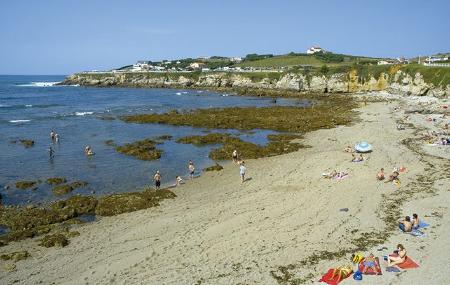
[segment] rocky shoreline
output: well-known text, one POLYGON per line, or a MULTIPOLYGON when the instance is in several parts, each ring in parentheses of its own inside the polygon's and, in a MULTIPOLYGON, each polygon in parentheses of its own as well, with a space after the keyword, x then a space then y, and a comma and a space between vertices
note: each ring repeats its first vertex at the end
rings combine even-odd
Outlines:
POLYGON ((308 93, 352 93, 378 91, 386 91, 398 94, 416 96, 448 97, 450 93, 450 84, 436 86, 432 83, 426 81, 421 73, 410 74, 400 70, 381 73, 377 76, 360 74, 355 69, 347 72, 328 74, 306 74, 293 72, 281 73, 268 73, 246 72, 234 73, 218 72, 200 73, 196 72, 162 73, 151 72, 133 73, 114 73, 110 72, 100 73, 78 73, 68 76, 60 85, 72 85, 106 87, 129 87, 152 88, 184 88, 225 90, 239 93, 268 94, 284 91, 289 91, 291 96, 308 93))

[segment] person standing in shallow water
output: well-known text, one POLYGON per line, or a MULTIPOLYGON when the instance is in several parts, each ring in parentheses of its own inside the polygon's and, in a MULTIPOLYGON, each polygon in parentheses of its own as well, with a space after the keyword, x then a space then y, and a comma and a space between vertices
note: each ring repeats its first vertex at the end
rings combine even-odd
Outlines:
POLYGON ((51 130, 50 135, 50 137, 52 141, 53 143, 55 139, 55 134, 54 130, 51 130))
POLYGON ((52 147, 50 146, 48 150, 49 154, 49 158, 52 159, 53 159, 54 155, 54 151, 52 147))
POLYGON ((190 177, 190 179, 193 179, 194 178, 195 168, 194 164, 193 164, 192 160, 190 160, 188 166, 189 173, 190 177))
POLYGON ((153 178, 153 179, 155 182, 155 188, 156 190, 160 190, 161 180, 161 175, 159 170, 157 170, 153 178))
POLYGON ((241 182, 242 184, 245 180, 245 176, 246 172, 245 162, 243 161, 242 161, 240 163, 240 170, 241 182))

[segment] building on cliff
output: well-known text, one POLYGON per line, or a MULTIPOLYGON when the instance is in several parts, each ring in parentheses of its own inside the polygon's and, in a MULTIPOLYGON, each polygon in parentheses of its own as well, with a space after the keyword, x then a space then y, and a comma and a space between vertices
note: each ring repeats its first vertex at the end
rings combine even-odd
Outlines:
POLYGON ((306 52, 308 54, 314 54, 320 52, 325 52, 325 50, 318 46, 312 46, 314 47, 310 47, 306 52))

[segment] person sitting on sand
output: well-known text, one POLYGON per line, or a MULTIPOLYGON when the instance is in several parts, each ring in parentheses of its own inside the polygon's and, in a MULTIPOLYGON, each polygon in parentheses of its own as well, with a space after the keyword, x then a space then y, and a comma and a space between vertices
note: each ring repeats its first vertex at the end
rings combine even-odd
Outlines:
POLYGON ((372 269, 373 272, 375 272, 379 271, 379 265, 377 260, 373 254, 374 253, 370 253, 370 255, 366 257, 361 261, 363 266, 361 274, 366 274, 367 272, 367 270, 372 269))
POLYGON ((412 228, 414 229, 418 229, 420 225, 420 222, 417 214, 415 213, 413 214, 412 223, 412 228))
POLYGON ((175 183, 173 186, 174 187, 180 186, 183 182, 183 180, 180 176, 176 176, 175 183))
POLYGON ((399 222, 399 228, 404 232, 410 232, 412 231, 412 227, 413 225, 409 216, 406 216, 405 219, 399 222))
POLYGON ((441 140, 440 144, 443 145, 447 145, 448 143, 447 144, 447 139, 445 138, 441 138, 441 140))
POLYGON ((153 179, 155 182, 155 188, 156 190, 160 190, 161 180, 161 175, 159 170, 157 170, 153 178, 153 179))
POLYGON ((242 161, 240 163, 240 170, 241 182, 242 184, 245 180, 245 176, 246 172, 245 162, 243 161, 242 161))
POLYGON ((401 264, 406 261, 407 253, 405 248, 402 244, 398 244, 397 246, 397 250, 393 252, 395 253, 395 255, 391 255, 387 257, 388 267, 401 264))
POLYGON ((235 149, 232 154, 232 158, 234 163, 238 163, 238 154, 236 149, 235 149))

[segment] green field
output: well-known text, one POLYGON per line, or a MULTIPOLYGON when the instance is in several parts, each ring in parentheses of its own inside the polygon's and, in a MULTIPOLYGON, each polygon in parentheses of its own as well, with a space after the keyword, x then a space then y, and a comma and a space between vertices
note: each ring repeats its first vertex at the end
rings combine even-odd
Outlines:
POLYGON ((242 63, 235 65, 241 67, 254 67, 258 68, 277 67, 275 68, 282 67, 286 67, 300 65, 305 65, 320 66, 324 64, 324 63, 313 56, 302 56, 280 55, 282 56, 277 56, 269 58, 253 61, 246 61, 242 63))

